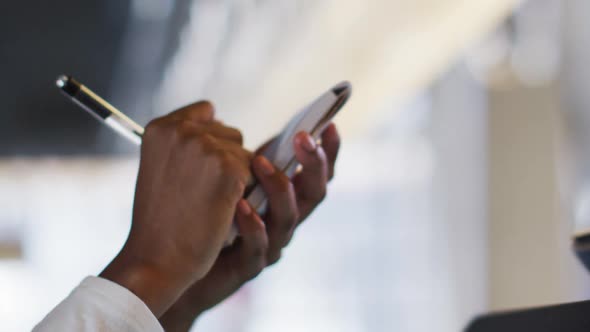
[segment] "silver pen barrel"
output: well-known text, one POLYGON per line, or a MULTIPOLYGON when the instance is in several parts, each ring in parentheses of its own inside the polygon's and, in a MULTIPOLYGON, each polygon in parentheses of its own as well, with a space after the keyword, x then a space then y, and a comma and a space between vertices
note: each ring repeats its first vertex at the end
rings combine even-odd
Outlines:
POLYGON ((140 145, 142 136, 144 132, 144 128, 128 117, 105 100, 83 85, 71 77, 63 75, 56 80, 56 84, 64 94, 70 98, 83 109, 100 121, 105 123, 109 127, 135 144, 140 145))

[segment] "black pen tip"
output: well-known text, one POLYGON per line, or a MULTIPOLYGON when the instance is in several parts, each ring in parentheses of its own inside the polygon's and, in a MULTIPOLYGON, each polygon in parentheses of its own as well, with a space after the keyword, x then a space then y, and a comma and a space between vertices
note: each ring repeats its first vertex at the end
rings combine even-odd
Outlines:
POLYGON ((56 85, 57 87, 62 88, 66 85, 69 80, 69 77, 65 75, 61 75, 57 78, 56 83, 56 85))
POLYGON ((59 88, 65 93, 71 96, 78 92, 80 88, 80 84, 76 81, 70 76, 64 75, 60 75, 55 82, 57 87, 59 88))

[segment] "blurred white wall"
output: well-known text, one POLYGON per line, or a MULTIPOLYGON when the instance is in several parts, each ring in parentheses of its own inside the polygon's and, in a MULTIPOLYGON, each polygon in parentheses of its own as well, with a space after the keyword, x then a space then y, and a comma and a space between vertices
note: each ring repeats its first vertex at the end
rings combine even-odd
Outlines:
POLYGON ((337 121, 345 133, 352 135, 363 135, 388 117, 383 106, 394 103, 400 106, 439 76, 462 55, 467 46, 494 28, 518 5, 518 0, 480 0, 476 1, 442 0, 397 1, 385 0, 335 0, 299 1, 283 0, 271 1, 238 0, 232 1, 195 1, 190 13, 191 18, 182 32, 180 46, 168 67, 161 85, 161 91, 156 97, 156 115, 204 97, 214 100, 220 116, 229 123, 247 128, 246 143, 253 146, 272 134, 285 123, 285 119, 307 102, 340 81, 351 80, 354 91, 349 110, 339 116, 337 121))
POLYGON ((448 331, 459 331, 475 316, 488 310, 489 263, 488 258, 488 182, 487 173, 488 165, 487 96, 484 88, 476 82, 464 64, 460 62, 442 77, 433 87, 432 139, 437 160, 433 186, 433 193, 435 207, 433 231, 437 236, 436 249, 442 262, 439 270, 447 270, 449 296, 441 301, 448 301, 446 307, 450 309, 448 331))
MULTIPOLYGON (((488 50, 487 59, 509 60, 516 74, 501 68, 499 86, 481 79, 486 76, 459 61, 472 40, 482 36, 514 8, 518 1, 307 1, 196 1, 190 13, 192 19, 181 36, 181 46, 169 67, 159 95, 154 97, 159 114, 201 97, 216 101, 221 119, 243 129, 251 146, 271 135, 300 106, 339 79, 350 79, 355 87, 354 97, 339 117, 343 130, 343 148, 336 179, 326 202, 301 230, 281 263, 201 320, 196 328, 214 331, 381 331, 457 331, 474 315, 490 309, 501 309, 582 299, 590 295, 590 279, 573 257, 568 243, 573 228, 561 203, 557 176, 563 126, 553 55, 525 60, 555 46, 553 23, 552 1, 539 2, 543 11, 504 26, 503 38, 488 50), (510 54, 512 44, 523 46, 510 54)), ((136 161, 58 158, 51 160, 0 160, 0 199, 8 207, 0 211, 23 238, 23 260, 0 261, 0 312, 7 331, 27 329, 54 305, 85 275, 98 273, 123 243, 129 224, 136 161)))
POLYGON ((5 214, 6 210, 19 211, 18 218, 13 220, 19 225, 23 250, 22 258, 0 261, 0 306, 1 331, 29 331, 35 323, 39 321, 86 276, 99 274, 123 245, 129 229, 137 164, 136 160, 122 159, 71 158, 17 159, 0 161, 0 201, 2 205, 0 212, 0 224, 15 214, 5 214))
POLYGON ((502 309, 535 306, 587 299, 590 294, 590 277, 575 257, 571 247, 571 239, 574 232, 573 222, 560 196, 558 170, 559 162, 564 146, 563 135, 564 125, 559 92, 555 83, 534 87, 527 87, 514 81, 503 89, 490 91, 489 138, 490 163, 489 167, 490 199, 489 203, 490 215, 489 231, 490 251, 490 309, 502 309))

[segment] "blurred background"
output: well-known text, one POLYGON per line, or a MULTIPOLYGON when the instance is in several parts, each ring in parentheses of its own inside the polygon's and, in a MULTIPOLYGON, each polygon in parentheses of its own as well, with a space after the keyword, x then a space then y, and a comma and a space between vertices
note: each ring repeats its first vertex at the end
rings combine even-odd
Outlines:
POLYGON ((74 1, 0 3, 0 66, 5 75, 0 91, 4 106, 0 111, 0 317, 3 331, 27 331, 87 275, 98 274, 122 246, 129 228, 139 151, 66 100, 54 86, 54 79, 63 72, 74 76, 141 123, 201 98, 215 102, 219 119, 243 130, 247 146, 253 149, 277 132, 296 110, 341 80, 350 80, 354 88, 353 98, 337 118, 344 145, 327 200, 298 232, 282 261, 218 308, 206 314, 193 329, 203 331, 458 331, 478 313, 579 300, 590 298, 590 277, 571 252, 572 235, 590 230, 590 155, 585 143, 590 140, 590 67, 586 66, 590 55, 590 2, 583 0, 476 0, 367 0, 98 0, 74 1))

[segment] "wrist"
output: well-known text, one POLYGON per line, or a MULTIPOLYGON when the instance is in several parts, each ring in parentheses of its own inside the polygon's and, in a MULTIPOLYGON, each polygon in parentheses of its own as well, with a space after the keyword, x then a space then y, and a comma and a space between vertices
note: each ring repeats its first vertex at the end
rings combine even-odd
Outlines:
POLYGON ((190 283, 179 279, 165 269, 155 264, 146 261, 132 255, 124 248, 106 268, 99 276, 121 285, 126 288, 143 301, 156 317, 160 317, 180 296, 190 283))
POLYGON ((188 303, 181 297, 181 298, 161 316, 159 320, 164 330, 174 332, 189 331, 193 324, 200 316, 203 313, 195 307, 188 303))

